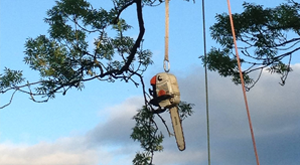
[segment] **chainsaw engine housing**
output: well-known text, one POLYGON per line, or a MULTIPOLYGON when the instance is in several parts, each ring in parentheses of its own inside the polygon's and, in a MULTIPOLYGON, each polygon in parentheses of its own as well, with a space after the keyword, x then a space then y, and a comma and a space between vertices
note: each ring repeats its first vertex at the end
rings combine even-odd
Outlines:
POLYGON ((178 85, 176 77, 172 74, 166 73, 158 73, 158 74, 154 76, 151 80, 151 84, 153 88, 153 100, 157 100, 154 102, 157 102, 160 107, 164 108, 168 108, 176 105, 179 104, 180 100, 180 94, 178 85))

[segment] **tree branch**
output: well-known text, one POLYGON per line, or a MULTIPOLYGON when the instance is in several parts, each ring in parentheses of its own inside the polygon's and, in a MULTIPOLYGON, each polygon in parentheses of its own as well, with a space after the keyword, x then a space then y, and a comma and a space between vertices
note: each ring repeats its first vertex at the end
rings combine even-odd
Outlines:
POLYGON ((127 57, 127 61, 124 66, 123 66, 119 72, 119 74, 127 70, 132 62, 137 51, 137 48, 141 46, 140 45, 142 41, 145 31, 144 23, 143 19, 142 10, 142 0, 135 0, 137 8, 137 12, 139 28, 140 31, 137 39, 133 47, 129 56, 127 57))
POLYGON ((8 106, 12 103, 13 98, 15 94, 18 90, 15 90, 11 96, 10 101, 6 104, 0 107, 0 109, 2 109, 8 106))
POLYGON ((134 0, 130 2, 125 5, 120 9, 119 10, 117 17, 112 21, 113 24, 117 24, 120 16, 123 11, 128 7, 132 5, 132 4, 136 2, 136 0, 134 0))

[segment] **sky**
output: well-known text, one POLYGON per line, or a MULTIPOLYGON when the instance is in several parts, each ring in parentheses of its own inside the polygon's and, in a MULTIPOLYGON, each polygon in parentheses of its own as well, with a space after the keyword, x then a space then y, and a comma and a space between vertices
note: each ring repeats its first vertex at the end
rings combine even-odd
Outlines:
MULTIPOLYGON (((118 164, 127 165, 131 164, 136 152, 141 150, 138 143, 129 138, 134 124, 132 118, 143 104, 142 89, 136 87, 131 83, 118 82, 112 83, 93 81, 85 84, 84 91, 71 90, 64 96, 60 95, 46 103, 40 104, 32 102, 27 95, 17 93, 11 105, 0 111, 0 165, 70 165, 113 165, 118 164)), ((182 122, 186 144, 186 150, 182 152, 177 149, 174 137, 169 137, 162 123, 158 121, 160 129, 165 135, 163 152, 154 154, 154 163, 160 165, 207 165, 206 116, 205 107, 204 69, 198 57, 203 55, 202 16, 201 2, 170 1, 170 37, 169 50, 171 69, 171 73, 175 74, 178 80, 182 100, 195 104, 193 115, 182 122)), ((261 79, 256 86, 247 93, 258 153, 261 164, 283 165, 281 164, 298 165, 300 161, 300 106, 299 102, 300 94, 300 58, 294 56, 292 63, 293 72, 290 73, 285 86, 279 86, 280 77, 264 71, 261 79)), ((241 87, 233 84, 230 78, 220 77, 216 72, 209 72, 208 78, 209 86, 210 127, 211 137, 211 161, 213 165, 255 165, 255 159, 241 87)), ((48 26, 42 21, 46 16, 46 11, 56 4, 53 0, 0 0, 0 74, 5 67, 23 70, 26 78, 31 81, 38 80, 38 73, 32 71, 23 62, 24 52, 24 44, 27 38, 47 33, 48 26)), ((149 48, 153 53, 153 63, 144 74, 145 82, 149 82, 156 73, 163 72, 164 40, 164 5, 157 7, 144 7, 144 18, 146 30, 144 48, 149 48)), ((206 29, 215 22, 215 13, 228 12, 226 1, 206 1, 206 29)), ((137 37, 138 31, 135 13, 135 5, 126 10, 122 16, 135 27, 130 33, 137 37)), ((241 0, 231 0, 232 13, 242 12, 241 0)), ((252 0, 248 2, 262 3, 267 6, 273 6, 283 2, 278 0, 267 1, 252 0)), ((110 4, 109 0, 95 1, 91 2, 97 7, 108 8, 110 4)), ((11 95, 0 95, 0 106, 8 102, 11 95)), ((216 45, 207 32, 208 48, 216 45)), ((171 128, 169 113, 161 114, 171 128)))

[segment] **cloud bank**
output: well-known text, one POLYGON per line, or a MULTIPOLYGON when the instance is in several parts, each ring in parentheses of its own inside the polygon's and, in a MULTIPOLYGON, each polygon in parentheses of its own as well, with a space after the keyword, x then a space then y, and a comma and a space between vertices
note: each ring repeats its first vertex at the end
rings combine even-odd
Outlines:
MULTIPOLYGON (((143 101, 142 97, 138 96, 129 98, 120 104, 106 109, 109 114, 106 121, 100 123, 83 135, 64 137, 52 142, 43 142, 33 145, 5 143, 0 143, 0 165, 26 164, 37 165, 60 165, 64 164, 81 165, 105 165, 120 164, 125 165, 130 164, 135 154, 139 149, 139 144, 129 138, 134 122, 131 118, 142 105, 143 101)), ((251 91, 247 93, 259 157, 261 164, 283 165, 281 164, 298 165, 300 161, 300 105, 299 101, 300 95, 300 64, 294 64, 292 72, 289 76, 285 86, 281 87, 277 76, 264 72, 260 81, 251 91)), ((209 102, 210 112, 211 154, 212 164, 233 165, 250 165, 255 164, 255 159, 253 149, 241 87, 233 84, 230 79, 221 77, 214 73, 209 73, 209 102)), ((165 128, 160 124, 161 131, 165 134, 164 151, 155 155, 153 163, 161 165, 182 165, 207 164, 207 145, 204 79, 202 70, 199 66, 187 75, 177 75, 183 100, 195 104, 193 116, 183 121, 183 127, 186 143, 186 150, 181 152, 177 149, 174 137, 168 137, 165 128)), ((162 114, 171 128, 168 112, 162 114)))

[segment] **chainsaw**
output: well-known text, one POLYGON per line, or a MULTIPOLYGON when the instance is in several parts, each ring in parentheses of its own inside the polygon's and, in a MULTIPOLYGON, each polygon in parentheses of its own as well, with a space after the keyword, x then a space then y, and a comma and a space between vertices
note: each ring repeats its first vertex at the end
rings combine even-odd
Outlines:
POLYGON ((150 82, 153 89, 149 89, 150 93, 151 94, 153 98, 150 102, 153 106, 158 106, 161 111, 165 111, 165 110, 169 109, 170 114, 173 128, 177 145, 179 150, 182 151, 185 149, 185 143, 181 121, 178 111, 178 105, 180 101, 180 94, 178 85, 176 77, 172 74, 166 73, 159 73, 153 77, 150 82))

